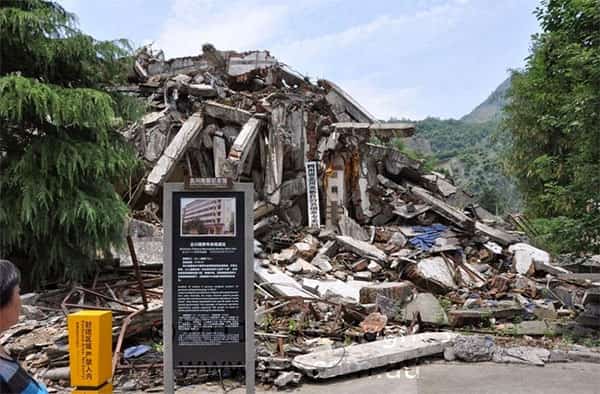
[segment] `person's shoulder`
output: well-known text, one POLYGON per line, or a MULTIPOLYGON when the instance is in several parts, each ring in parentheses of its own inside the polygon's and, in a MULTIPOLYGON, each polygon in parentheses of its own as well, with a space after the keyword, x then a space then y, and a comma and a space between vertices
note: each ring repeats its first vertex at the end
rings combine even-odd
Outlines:
POLYGON ((15 394, 47 394, 48 392, 45 387, 34 380, 16 361, 4 358, 0 358, 0 385, 2 394, 6 393, 15 394))
POLYGON ((9 382, 11 379, 19 369, 20 367, 16 361, 9 359, 0 356, 0 379, 5 382, 9 382))
POLYGON ((27 386, 20 394, 48 394, 48 392, 46 388, 41 384, 33 380, 33 378, 30 378, 29 384, 27 386))

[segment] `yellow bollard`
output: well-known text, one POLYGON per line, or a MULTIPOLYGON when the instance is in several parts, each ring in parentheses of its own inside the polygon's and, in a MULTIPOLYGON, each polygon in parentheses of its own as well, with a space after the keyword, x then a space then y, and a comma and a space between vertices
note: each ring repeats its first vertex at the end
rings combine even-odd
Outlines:
POLYGON ((105 394, 112 393, 111 377, 112 359, 112 311, 102 311, 86 310, 68 315, 68 329, 71 385, 77 388, 73 393, 105 394))

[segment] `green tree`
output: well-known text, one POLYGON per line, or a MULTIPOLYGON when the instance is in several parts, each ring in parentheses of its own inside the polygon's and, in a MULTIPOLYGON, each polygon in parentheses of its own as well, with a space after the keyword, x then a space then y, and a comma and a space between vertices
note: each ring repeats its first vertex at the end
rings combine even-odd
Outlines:
POLYGON ((53 1, 33 0, 0 0, 0 254, 28 263, 34 268, 27 277, 39 280, 48 276, 64 275, 70 278, 77 278, 90 271, 98 251, 108 250, 111 245, 121 242, 123 224, 128 210, 113 185, 123 179, 139 164, 133 152, 116 131, 132 114, 130 100, 110 91, 111 86, 124 81, 131 66, 130 50, 126 41, 99 41, 81 32, 75 25, 75 17, 53 1))
POLYGON ((600 2, 596 0, 544 0, 536 12, 542 31, 533 37, 531 53, 523 70, 513 72, 513 79, 504 126, 513 133, 509 164, 511 169, 518 179, 528 213, 543 223, 552 222, 549 242, 561 240, 562 249, 567 245, 574 249, 599 251, 600 244, 600 122, 600 2))

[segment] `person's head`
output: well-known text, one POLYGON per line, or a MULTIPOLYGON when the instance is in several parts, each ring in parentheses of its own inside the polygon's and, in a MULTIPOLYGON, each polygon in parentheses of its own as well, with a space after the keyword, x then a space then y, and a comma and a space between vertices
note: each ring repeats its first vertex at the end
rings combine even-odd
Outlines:
POLYGON ((0 333, 18 322, 21 307, 20 290, 19 284, 20 282, 20 275, 18 270, 13 263, 7 260, 0 259, 0 333))

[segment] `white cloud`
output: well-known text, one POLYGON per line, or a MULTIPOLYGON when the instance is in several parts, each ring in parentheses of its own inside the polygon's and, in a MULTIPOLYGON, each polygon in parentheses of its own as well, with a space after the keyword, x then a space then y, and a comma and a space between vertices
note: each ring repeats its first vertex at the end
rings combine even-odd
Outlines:
POLYGON ((277 30, 282 28, 288 9, 286 5, 278 3, 264 3, 260 4, 256 1, 232 1, 224 2, 213 0, 173 0, 171 11, 156 41, 156 47, 163 49, 168 57, 186 56, 200 54, 203 43, 212 43, 216 48, 223 49, 246 50, 260 48, 267 39, 274 35, 277 30))
POLYGON ((419 87, 399 88, 387 86, 383 86, 377 82, 378 76, 373 74, 357 79, 335 81, 339 86, 349 94, 365 108, 369 112, 379 119, 386 120, 390 117, 416 119, 421 119, 425 115, 414 111, 415 104, 419 99, 419 87))
POLYGON ((451 0, 440 5, 433 5, 420 11, 395 16, 381 15, 363 24, 350 27, 344 30, 320 36, 295 41, 282 44, 273 49, 273 53, 290 64, 303 64, 302 59, 314 59, 324 55, 329 56, 333 53, 359 50, 358 56, 365 55, 365 52, 375 52, 391 45, 399 51, 406 53, 422 50, 442 35, 459 25, 460 19, 465 10, 467 0, 451 0))

